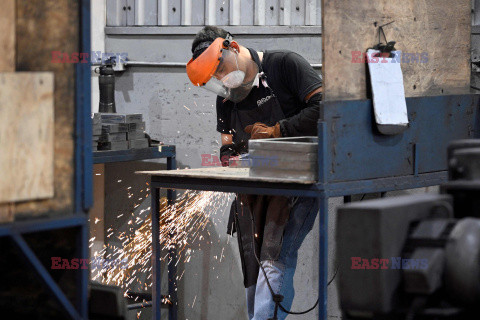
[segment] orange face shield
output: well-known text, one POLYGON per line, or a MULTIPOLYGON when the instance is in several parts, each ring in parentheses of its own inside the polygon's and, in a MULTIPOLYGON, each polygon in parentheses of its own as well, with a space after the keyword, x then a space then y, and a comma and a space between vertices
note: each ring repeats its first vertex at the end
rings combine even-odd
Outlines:
MULTIPOLYGON (((238 102, 244 99, 248 95, 252 88, 253 80, 244 84, 245 76, 245 71, 239 69, 238 56, 237 50, 230 50, 231 39, 216 38, 214 42, 210 44, 206 50, 198 56, 195 60, 191 59, 187 64, 187 74, 191 82, 195 85, 206 89, 218 95, 234 102, 238 102)), ((257 65, 252 61, 255 66, 257 65)))
POLYGON ((221 38, 217 38, 203 53, 194 60, 193 61, 193 57, 187 64, 187 74, 191 82, 196 86, 203 86, 208 83, 213 76, 217 69, 220 63, 223 49, 227 49, 224 45, 225 39, 221 38))

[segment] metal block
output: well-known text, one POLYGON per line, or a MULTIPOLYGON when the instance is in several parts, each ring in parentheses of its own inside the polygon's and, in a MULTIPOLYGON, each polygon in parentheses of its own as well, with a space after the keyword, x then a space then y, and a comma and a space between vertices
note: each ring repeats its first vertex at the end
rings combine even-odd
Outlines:
POLYGON ((109 142, 103 142, 99 143, 98 148, 98 150, 113 150, 111 151, 120 150, 124 150, 128 149, 129 146, 128 141, 113 141, 109 142))
POLYGON ((282 179, 286 181, 292 180, 293 181, 298 181, 299 179, 309 181, 317 181, 317 173, 310 170, 286 170, 271 168, 255 167, 251 167, 249 171, 249 176, 254 177, 264 177, 277 178, 282 179))
POLYGON ((149 147, 148 140, 148 139, 144 138, 146 139, 140 139, 130 140, 128 141, 128 145, 130 149, 138 149, 147 148, 149 147))
POLYGON ((104 133, 116 133, 127 132, 129 128, 129 125, 124 123, 120 123, 116 124, 106 124, 102 125, 101 132, 104 133))
POLYGON ((92 129, 92 133, 94 136, 98 136, 102 134, 102 130, 101 126, 97 126, 93 125, 95 126, 92 129))
POLYGON ((382 313, 390 312, 394 306, 394 294, 402 278, 402 269, 383 270, 379 269, 365 270, 357 270, 352 268, 352 257, 359 257, 369 259, 375 258, 384 259, 390 259, 394 257, 400 257, 408 237, 408 231, 412 222, 420 220, 429 216, 432 209, 443 203, 452 201, 450 196, 433 194, 420 194, 391 198, 386 198, 368 201, 355 202, 339 207, 337 215, 337 229, 343 231, 336 234, 337 247, 336 251, 339 268, 339 293, 341 309, 346 310, 361 310, 382 313))
POLYGON ((316 153, 318 149, 318 137, 288 137, 284 138, 263 139, 255 140, 249 140, 249 149, 258 150, 270 150, 284 152, 282 151, 295 152, 312 153, 316 153))
POLYGON ((139 113, 137 114, 126 114, 125 117, 125 122, 128 123, 139 123, 143 122, 143 115, 139 113))
POLYGON ((130 140, 144 139, 145 137, 145 132, 142 130, 138 130, 136 131, 132 131, 127 133, 127 139, 130 140))
POLYGON ((113 123, 125 123, 125 115, 121 114, 113 113, 97 113, 94 115, 99 115, 102 124, 113 123))
POLYGON ((93 125, 98 124, 102 123, 101 122, 101 117, 99 113, 94 113, 92 119, 92 123, 93 125))
POLYGON ((262 157, 254 156, 250 155, 250 160, 251 168, 269 168, 277 170, 305 171, 317 171, 317 161, 291 161, 283 159, 283 157, 276 156, 266 157, 262 157))
POLYGON ((123 133, 105 133, 101 135, 99 141, 102 142, 124 141, 128 140, 127 139, 127 134, 122 132, 123 133))
POLYGON ((252 157, 268 158, 273 159, 271 158, 279 159, 287 161, 317 161, 318 157, 318 153, 310 153, 287 151, 282 151, 281 155, 275 150, 271 150, 255 149, 251 148, 253 149, 249 149, 249 152, 252 157))
POLYGON ((145 122, 134 122, 132 123, 128 123, 128 129, 129 133, 131 131, 141 130, 144 131, 145 129, 145 122))

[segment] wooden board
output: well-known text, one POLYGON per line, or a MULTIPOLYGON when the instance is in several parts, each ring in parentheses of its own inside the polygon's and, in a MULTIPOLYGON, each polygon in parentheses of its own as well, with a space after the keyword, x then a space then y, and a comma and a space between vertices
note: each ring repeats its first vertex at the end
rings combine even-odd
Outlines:
POLYGON ((202 168, 192 169, 170 170, 146 171, 140 171, 135 173, 156 176, 163 176, 186 177, 204 179, 206 178, 224 180, 254 181, 278 183, 287 183, 310 184, 316 183, 316 181, 299 179, 295 180, 292 179, 288 180, 281 178, 259 177, 249 176, 249 168, 240 168, 218 167, 211 168, 202 168))
POLYGON ((364 52, 378 42, 378 26, 395 21, 384 28, 388 41, 397 41, 396 49, 412 54, 428 54, 428 62, 402 63, 406 97, 415 96, 436 95, 462 93, 468 92, 470 84, 470 64, 471 0, 405 0, 401 1, 379 0, 364 0, 360 1, 342 0, 324 0, 322 9, 323 27, 323 59, 324 99, 329 101, 363 99, 367 98, 367 80, 366 73, 367 65, 363 63, 352 63, 352 52, 357 51, 364 52))
POLYGON ((55 148, 54 168, 55 184, 54 198, 42 200, 21 202, 15 203, 15 218, 23 216, 30 217, 43 215, 54 216, 74 213, 74 161, 75 95, 75 64, 52 63, 52 51, 60 51, 71 54, 78 51, 79 37, 79 2, 68 0, 16 0, 16 71, 53 71, 55 76, 55 90, 54 94, 55 108, 55 136, 54 140, 55 148))
POLYGON ((2 0, 2 8, 0 12, 0 72, 11 72, 15 70, 15 0, 2 0))
POLYGON ((54 197, 54 105, 53 101, 54 81, 53 73, 42 73, 20 72, 18 73, 0 73, 0 150, 0 171, 2 175, 0 182, 0 203, 21 201, 54 197))

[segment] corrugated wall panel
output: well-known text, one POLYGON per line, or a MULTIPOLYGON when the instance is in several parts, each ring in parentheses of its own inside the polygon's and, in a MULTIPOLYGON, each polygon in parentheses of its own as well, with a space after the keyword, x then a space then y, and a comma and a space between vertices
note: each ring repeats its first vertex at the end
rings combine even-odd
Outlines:
POLYGON ((279 23, 279 10, 280 12, 279 0, 266 0, 265 7, 265 24, 268 25, 278 25, 279 23))
POLYGON ((304 25, 305 23, 305 0, 292 0, 291 7, 291 25, 304 25))
POLYGON ((230 15, 229 4, 230 6, 229 0, 216 0, 216 24, 219 25, 228 25, 229 23, 229 13, 230 15))
POLYGON ((205 7, 205 25, 216 25, 216 4, 217 0, 206 0, 205 7))
POLYGON ((129 26, 158 25, 162 26, 197 25, 233 25, 237 26, 246 25, 305 25, 310 26, 321 25, 321 0, 107 0, 107 26, 129 26))
POLYGON ((192 7, 193 3, 191 2, 194 0, 181 0, 181 24, 184 25, 191 25, 192 23, 192 7))
POLYGON ((255 0, 254 5, 254 25, 265 25, 265 20, 266 16, 265 11, 266 0, 255 0))
POLYGON ((181 25, 181 0, 168 0, 168 25, 174 25, 176 26, 181 25))
POLYGON ((158 7, 157 9, 158 1, 156 0, 135 0, 135 25, 139 26, 146 25, 157 25, 157 19, 158 7))
POLYGON ((192 25, 204 25, 205 23, 205 0, 192 0, 192 17, 191 22, 192 20, 192 25))
POLYGON ((241 25, 253 25, 254 23, 254 0, 241 0, 240 7, 240 21, 241 25))
POLYGON ((313 26, 318 24, 318 15, 320 14, 321 17, 321 0, 306 0, 305 15, 305 25, 309 25, 313 26))
POLYGON ((168 0, 158 0, 158 25, 163 26, 169 25, 168 24, 168 0))
POLYGON ((241 25, 241 4, 242 0, 230 0, 230 10, 229 19, 230 25, 241 25))
POLYGON ((127 0, 127 11, 126 9, 127 17, 127 24, 128 26, 132 26, 135 25, 135 0, 127 0))
POLYGON ((107 26, 126 26, 126 7, 127 3, 126 0, 107 0, 106 5, 106 22, 107 26))
POLYGON ((281 25, 290 25, 291 23, 291 9, 292 7, 291 0, 280 0, 280 4, 279 23, 281 25))

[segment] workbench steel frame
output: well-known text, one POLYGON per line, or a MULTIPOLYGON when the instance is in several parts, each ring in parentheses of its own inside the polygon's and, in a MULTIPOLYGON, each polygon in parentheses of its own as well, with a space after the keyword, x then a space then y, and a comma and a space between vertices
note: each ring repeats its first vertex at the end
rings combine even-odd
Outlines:
MULTIPOLYGON (((320 111, 320 120, 318 124, 318 183, 314 184, 276 183, 241 180, 151 175, 152 207, 156 222, 159 218, 159 188, 180 189, 292 196, 317 197, 320 203, 319 273, 319 319, 327 320, 328 242, 328 198, 358 194, 410 189, 438 185, 447 181, 446 147, 450 141, 458 139, 480 138, 480 127, 479 96, 471 94, 460 95, 407 98, 407 105, 410 122, 409 128, 403 134, 392 136, 383 136, 376 131, 371 100, 323 102, 320 111)), ((158 264, 154 270, 154 286, 159 288, 160 280, 160 270, 158 264)), ((154 238, 154 259, 158 261, 160 257, 158 238, 154 238)), ((154 319, 160 319, 160 310, 154 307, 154 319)))

